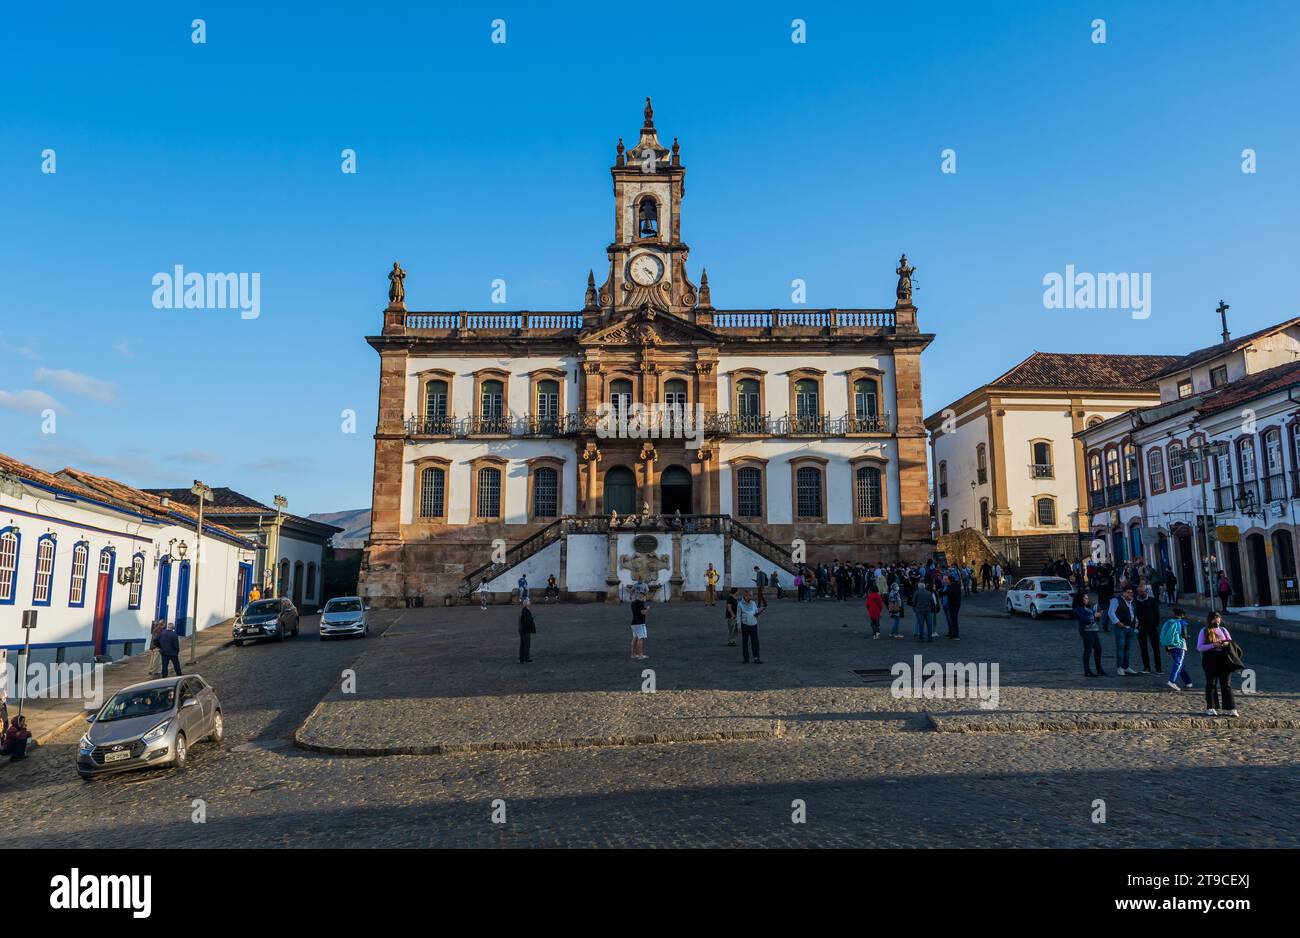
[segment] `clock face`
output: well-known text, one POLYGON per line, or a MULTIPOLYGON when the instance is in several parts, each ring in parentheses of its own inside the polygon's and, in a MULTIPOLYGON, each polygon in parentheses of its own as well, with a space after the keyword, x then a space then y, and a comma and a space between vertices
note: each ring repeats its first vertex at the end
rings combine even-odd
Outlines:
POLYGON ((632 280, 642 286, 651 286, 659 281, 663 273, 663 265, 659 258, 651 254, 643 253, 633 258, 630 264, 630 275, 632 280))

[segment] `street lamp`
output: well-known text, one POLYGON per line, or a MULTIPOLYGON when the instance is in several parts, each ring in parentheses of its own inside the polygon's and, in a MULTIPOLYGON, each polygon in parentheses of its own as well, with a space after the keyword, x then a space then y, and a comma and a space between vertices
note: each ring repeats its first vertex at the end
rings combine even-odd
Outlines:
MULTIPOLYGON (((190 491, 197 497, 198 503, 196 526, 196 550, 194 568, 194 623, 191 629, 190 664, 194 664, 196 659, 199 604, 200 568, 202 551, 201 544, 204 503, 213 501, 213 489, 196 479, 190 491)), ((183 541, 179 549, 181 557, 184 558, 186 549, 183 541)))
POLYGON ((273 502, 276 508, 276 517, 272 534, 272 544, 268 556, 270 576, 270 587, 272 595, 278 596, 280 587, 278 575, 279 574, 278 545, 283 512, 287 505, 287 499, 280 495, 274 495, 273 502))

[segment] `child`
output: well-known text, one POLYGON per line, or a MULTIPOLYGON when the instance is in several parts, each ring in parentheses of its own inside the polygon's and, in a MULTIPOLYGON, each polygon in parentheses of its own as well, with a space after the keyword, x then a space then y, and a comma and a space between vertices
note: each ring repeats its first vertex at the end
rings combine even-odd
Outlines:
POLYGON ((1172 610, 1172 616, 1162 624, 1159 635, 1160 646, 1164 647, 1172 662, 1172 666, 1167 685, 1176 692, 1183 688, 1192 690, 1193 684, 1186 666, 1187 643, 1186 636, 1187 624, 1184 611, 1177 607, 1172 610), (1181 679, 1182 688, 1178 685, 1181 679))

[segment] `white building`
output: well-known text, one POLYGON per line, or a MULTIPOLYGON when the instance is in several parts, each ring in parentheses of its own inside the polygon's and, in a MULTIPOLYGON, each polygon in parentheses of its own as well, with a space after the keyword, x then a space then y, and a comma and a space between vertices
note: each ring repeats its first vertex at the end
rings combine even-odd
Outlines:
POLYGON ((1010 370, 931 415, 925 422, 931 436, 932 475, 938 532, 942 536, 970 526, 993 538, 1019 538, 1087 532, 1083 450, 1075 435, 1081 430, 1160 399, 1153 374, 1176 361, 1177 356, 1034 353, 1010 370))
POLYGON ((1300 600, 1294 556, 1300 482, 1300 319, 1292 319, 1236 340, 1225 341, 1181 357, 1156 374, 1161 402, 1117 416, 1077 434, 1087 454, 1090 529, 1118 564, 1141 557, 1150 565, 1172 570, 1183 592, 1206 591, 1224 570, 1232 587, 1231 605, 1273 608, 1288 616, 1300 600))
POLYGON ((200 562, 195 517, 183 508, 163 506, 157 498, 117 482, 68 468, 52 475, 0 454, 0 645, 11 654, 23 647, 22 611, 36 609, 38 625, 31 635, 34 661, 81 662, 100 656, 115 658, 144 652, 153 619, 162 618, 175 624, 180 635, 219 624, 234 616, 252 576, 253 544, 224 527, 205 522, 200 562))

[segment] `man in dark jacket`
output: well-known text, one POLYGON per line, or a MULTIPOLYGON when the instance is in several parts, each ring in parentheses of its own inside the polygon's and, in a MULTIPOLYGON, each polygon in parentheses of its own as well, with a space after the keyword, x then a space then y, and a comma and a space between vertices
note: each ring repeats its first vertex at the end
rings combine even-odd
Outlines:
POLYGON ((166 628, 159 631, 156 640, 162 661, 162 677, 168 676, 168 664, 171 663, 175 670, 176 675, 182 675, 182 670, 180 660, 180 645, 179 638, 174 631, 175 627, 174 623, 168 624, 166 628))
POLYGON ((526 597, 522 600, 518 628, 520 638, 519 653, 519 663, 531 663, 531 637, 536 631, 534 618, 530 607, 532 602, 526 597))
POLYGON ((953 640, 959 640, 958 617, 961 603, 962 587, 960 577, 944 576, 944 588, 946 596, 946 602, 944 609, 947 620, 948 628, 946 638, 953 640))
POLYGON ((1151 588, 1144 584, 1138 589, 1138 596, 1134 603, 1137 614, 1137 639, 1143 664, 1142 673, 1160 672, 1162 668, 1159 649, 1160 611, 1158 599, 1151 588), (1150 658, 1147 652, 1150 646, 1150 658))

